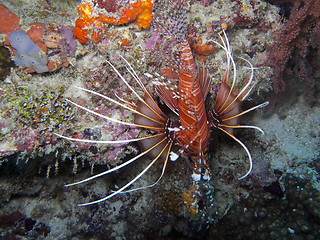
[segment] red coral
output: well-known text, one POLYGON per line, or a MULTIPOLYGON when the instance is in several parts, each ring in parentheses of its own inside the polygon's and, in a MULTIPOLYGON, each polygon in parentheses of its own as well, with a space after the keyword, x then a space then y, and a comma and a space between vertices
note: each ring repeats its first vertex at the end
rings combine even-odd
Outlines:
MULTIPOLYGON (((285 88, 284 75, 297 76, 302 82, 315 82, 311 79, 313 74, 309 70, 312 68, 307 66, 307 59, 310 53, 313 51, 319 50, 320 40, 320 23, 319 19, 320 15, 320 6, 318 0, 302 0, 296 1, 292 1, 292 9, 288 20, 285 24, 281 31, 277 33, 277 38, 274 45, 270 49, 270 65, 274 68, 273 85, 275 92, 284 91, 285 88), (293 65, 290 69, 290 64, 293 65)), ((278 2, 282 3, 291 1, 287 0, 278 2)))
POLYGON ((9 35, 12 31, 19 30, 20 30, 19 23, 19 18, 16 14, 9 12, 8 8, 1 4, 0 5, 0 33, 6 34, 9 35))
POLYGON ((43 31, 45 24, 41 23, 32 23, 31 25, 30 23, 30 27, 26 32, 27 34, 34 43, 36 44, 45 52, 47 51, 47 47, 46 46, 43 42, 43 31))

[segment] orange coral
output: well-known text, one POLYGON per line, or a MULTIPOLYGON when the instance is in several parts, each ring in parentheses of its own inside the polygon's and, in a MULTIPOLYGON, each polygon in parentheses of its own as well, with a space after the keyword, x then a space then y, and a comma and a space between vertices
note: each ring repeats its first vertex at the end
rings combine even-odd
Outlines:
POLYGON ((193 51, 196 55, 196 58, 201 61, 205 61, 207 58, 207 56, 214 52, 218 50, 218 49, 214 43, 204 44, 203 43, 202 38, 200 38, 197 42, 193 43, 190 44, 193 51))
POLYGON ((103 24, 99 21, 97 17, 91 17, 93 10, 89 3, 82 3, 77 9, 80 16, 75 22, 75 26, 73 34, 77 37, 80 43, 84 43, 88 42, 89 37, 88 34, 88 29, 92 30, 91 31, 91 39, 94 41, 99 41, 100 39, 100 34, 104 28, 103 24))
POLYGON ((192 215, 196 215, 198 213, 198 209, 197 205, 196 196, 195 194, 198 189, 198 185, 195 183, 193 187, 188 191, 183 193, 183 198, 184 202, 186 205, 187 211, 191 213, 192 215))
MULTIPOLYGON (((123 7, 120 11, 119 17, 108 17, 101 13, 93 13, 94 9, 93 3, 86 2, 82 3, 77 9, 80 17, 75 21, 74 35, 78 38, 79 42, 84 43, 88 42, 89 37, 90 38, 95 41, 99 41, 101 32, 106 28, 105 24, 110 24, 119 25, 124 24, 135 21, 139 27, 145 29, 149 28, 153 18, 152 11, 153 5, 152 0, 140 0, 136 2, 130 3, 128 7, 123 7), (88 36, 89 32, 90 29, 91 37, 88 36)), ((94 7, 98 8, 97 6, 94 7)))
POLYGON ((87 25, 85 21, 83 19, 79 18, 78 18, 75 23, 75 29, 74 27, 73 35, 77 37, 79 42, 81 43, 85 43, 88 42, 88 31, 85 29, 84 29, 87 25))
POLYGON ((140 28, 148 29, 153 19, 152 11, 153 5, 152 1, 148 0, 144 1, 141 0, 134 3, 130 3, 128 7, 124 8, 121 16, 119 19, 114 17, 107 17, 101 14, 100 15, 99 17, 101 20, 103 22, 116 25, 119 25, 135 21, 140 28))

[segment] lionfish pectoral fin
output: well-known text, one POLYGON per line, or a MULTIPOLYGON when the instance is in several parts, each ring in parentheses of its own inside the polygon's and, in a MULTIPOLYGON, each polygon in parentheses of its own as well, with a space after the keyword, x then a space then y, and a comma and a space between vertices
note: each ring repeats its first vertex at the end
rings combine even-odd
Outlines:
POLYGON ((67 187, 77 185, 82 183, 87 182, 96 178, 103 176, 120 169, 124 167, 138 159, 151 151, 159 145, 165 140, 163 132, 158 134, 142 138, 126 140, 110 141, 98 141, 79 139, 75 139, 69 138, 56 134, 57 135, 63 138, 68 140, 85 142, 96 143, 115 143, 132 142, 136 142, 142 140, 149 139, 153 139, 151 138, 162 136, 162 142, 161 140, 143 152, 127 161, 115 167, 108 170, 85 179, 77 182, 65 185, 65 187, 67 187))
POLYGON ((132 87, 125 79, 121 74, 115 67, 111 62, 107 61, 107 62, 113 69, 117 74, 125 85, 129 88, 131 92, 135 94, 135 95, 139 100, 140 101, 145 104, 146 107, 150 108, 151 111, 155 111, 153 112, 159 116, 157 117, 163 120, 166 120, 164 116, 158 113, 162 113, 161 109, 156 104, 151 96, 134 70, 130 64, 121 56, 122 59, 124 60, 128 67, 127 68, 127 69, 143 90, 148 97, 152 100, 155 106, 156 110, 150 106, 151 105, 145 102, 145 101, 132 87))
MULTIPOLYGON (((229 90, 227 86, 228 78, 229 78, 230 66, 232 66, 228 63, 228 64, 225 75, 223 80, 222 85, 225 84, 225 88, 228 89, 228 95, 226 96, 228 97, 223 97, 224 101, 223 100, 223 104, 218 104, 219 108, 217 109, 221 112, 227 113, 231 111, 247 97, 253 88, 253 86, 248 90, 247 90, 251 84, 254 76, 254 68, 251 62, 244 58, 240 57, 239 58, 247 62, 249 65, 248 69, 252 70, 250 76, 249 80, 237 95, 235 96, 232 95, 232 91, 234 87, 236 80, 236 71, 237 73, 236 65, 233 59, 229 45, 229 43, 226 35, 224 31, 225 38, 227 39, 227 46, 224 42, 223 46, 220 45, 225 51, 227 55, 228 61, 231 61, 234 71, 234 76, 231 87, 229 90)), ((220 38, 222 38, 221 35, 220 38)))
MULTIPOLYGON (((160 177, 152 184, 145 186, 133 189, 132 189, 125 191, 119 192, 122 193, 129 193, 134 191, 141 190, 153 187, 154 186, 161 180, 164 174, 166 167, 169 157, 169 153, 171 153, 170 150, 171 150, 172 142, 171 142, 168 148, 168 149, 164 162, 162 169, 162 171, 160 177)), ((168 146, 167 144, 166 146, 168 146)))
POLYGON ((252 158, 250 153, 247 147, 238 139, 232 134, 225 130, 225 129, 218 127, 218 129, 219 129, 231 137, 242 146, 245 150, 249 158, 249 169, 246 174, 239 178, 237 179, 240 180, 241 180, 245 178, 251 173, 253 164, 252 163, 252 158))
MULTIPOLYGON (((94 201, 82 204, 77 205, 79 206, 86 206, 98 203, 105 201, 110 198, 122 192, 131 185, 139 179, 144 173, 148 171, 151 166, 155 163, 165 150, 171 143, 167 142, 165 146, 153 160, 149 163, 147 167, 142 171, 133 179, 128 183, 122 187, 118 190, 109 195, 104 198, 94 201)), ((163 140, 164 142, 166 138, 163 138, 163 140)))
POLYGON ((246 110, 239 113, 230 117, 222 119, 224 120, 222 121, 228 121, 232 119, 237 118, 247 113, 259 108, 262 108, 268 105, 270 103, 267 101, 263 103, 258 105, 246 110))
POLYGON ((166 83, 163 81, 165 81, 164 77, 156 73, 154 75, 147 73, 145 73, 145 76, 156 80, 153 80, 153 84, 156 86, 156 90, 157 94, 161 99, 169 108, 169 109, 177 115, 178 115, 178 100, 176 91, 173 89, 171 84, 169 83, 171 82, 166 83))
POLYGON ((255 69, 251 63, 251 62, 244 58, 240 57, 239 58, 245 61, 251 66, 247 68, 251 70, 251 72, 249 80, 243 88, 236 96, 232 96, 232 92, 236 81, 237 74, 237 70, 235 62, 232 56, 232 54, 229 41, 227 37, 225 32, 223 30, 224 36, 224 40, 221 35, 219 35, 222 42, 222 46, 221 44, 216 42, 226 53, 228 61, 227 67, 226 70, 222 84, 226 84, 226 86, 228 90, 228 94, 226 96, 224 92, 224 97, 220 99, 216 98, 218 99, 217 106, 217 110, 221 112, 226 112, 229 108, 229 112, 235 105, 235 103, 239 103, 243 101, 248 95, 250 92, 252 88, 248 90, 247 91, 248 88, 251 84, 253 79, 254 73, 254 69, 255 69), (229 77, 229 73, 231 68, 231 64, 232 64, 233 70, 233 77, 232 84, 230 89, 228 89, 227 84, 229 77), (222 104, 220 103, 223 102, 222 104))
POLYGON ((126 140, 101 141, 71 138, 56 134, 55 135, 64 139, 74 141, 90 143, 100 143, 115 144, 133 142, 141 142, 143 148, 143 152, 118 166, 101 173, 77 182, 65 185, 67 187, 83 183, 110 173, 122 168, 148 153, 155 156, 149 165, 128 183, 118 190, 102 199, 79 205, 80 206, 85 206, 97 203, 102 202, 122 192, 140 178, 164 153, 165 157, 165 161, 161 175, 155 183, 147 187, 154 186, 163 176, 172 144, 172 140, 168 139, 165 130, 168 118, 161 110, 143 84, 136 73, 128 62, 121 56, 127 65, 126 68, 131 75, 143 90, 145 94, 144 99, 139 95, 117 69, 108 60, 107 62, 113 69, 123 82, 138 99, 138 104, 134 104, 127 101, 116 96, 119 100, 115 100, 97 92, 79 87, 77 88, 98 96, 107 100, 135 114, 135 122, 133 123, 123 121, 106 116, 69 100, 67 101, 79 108, 94 115, 113 122, 133 127, 144 128, 156 132, 154 135, 138 138, 126 140), (166 154, 163 152, 167 150, 166 154))

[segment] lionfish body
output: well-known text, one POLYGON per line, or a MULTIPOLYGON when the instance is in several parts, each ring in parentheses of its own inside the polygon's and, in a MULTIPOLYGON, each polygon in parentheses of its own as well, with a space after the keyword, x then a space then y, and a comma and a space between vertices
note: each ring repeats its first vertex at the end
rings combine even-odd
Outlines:
POLYGON ((207 153, 209 141, 210 131, 207 119, 207 115, 205 107, 205 93, 202 91, 200 81, 204 81, 204 79, 199 79, 199 75, 193 57, 190 46, 185 38, 181 43, 180 56, 179 78, 178 91, 178 108, 179 118, 183 131, 178 132, 177 140, 183 150, 191 159, 193 163, 194 172, 192 176, 194 180, 200 180, 201 174, 201 170, 205 167, 204 179, 210 179, 210 173, 207 161, 207 153))

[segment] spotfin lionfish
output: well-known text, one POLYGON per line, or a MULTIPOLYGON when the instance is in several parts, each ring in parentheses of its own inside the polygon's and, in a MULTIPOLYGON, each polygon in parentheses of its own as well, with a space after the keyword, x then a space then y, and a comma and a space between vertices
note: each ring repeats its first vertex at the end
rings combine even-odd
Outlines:
POLYGON ((70 138, 56 133, 56 135, 67 140, 91 143, 113 144, 134 142, 138 142, 141 148, 141 153, 129 160, 111 169, 77 182, 65 186, 71 186, 89 181, 120 169, 148 154, 151 159, 150 163, 135 177, 126 184, 102 199, 79 205, 84 206, 102 202, 118 194, 148 188, 157 184, 163 176, 168 160, 174 161, 181 155, 191 160, 193 164, 193 180, 199 181, 202 175, 204 180, 210 180, 211 172, 209 167, 208 148, 212 127, 217 128, 227 134, 241 145, 245 150, 249 159, 249 169, 240 179, 244 178, 250 174, 252 167, 251 154, 245 145, 233 135, 233 128, 253 128, 263 132, 259 127, 239 125, 239 117, 253 110, 266 106, 268 102, 259 105, 244 111, 241 110, 240 104, 249 94, 252 89, 252 84, 254 68, 250 62, 244 59, 249 65, 251 72, 250 80, 237 95, 233 94, 237 74, 236 65, 233 59, 229 42, 224 31, 223 35, 219 35, 221 43, 215 42, 225 51, 227 58, 227 67, 212 109, 206 110, 205 100, 210 88, 210 81, 206 70, 197 68, 188 42, 184 36, 181 37, 180 45, 178 89, 174 90, 164 77, 157 75, 145 74, 152 77, 159 97, 177 117, 179 120, 172 120, 162 111, 137 74, 127 60, 121 57, 126 65, 126 69, 130 74, 144 93, 143 97, 138 94, 111 62, 107 62, 126 86, 138 99, 136 105, 121 99, 114 99, 96 92, 79 87, 78 89, 102 98, 135 114, 134 122, 128 122, 106 116, 89 109, 70 100, 66 100, 77 107, 94 115, 115 123, 142 129, 150 130, 154 134, 140 138, 110 141, 100 141, 70 138), (162 170, 159 178, 152 185, 126 190, 152 167, 160 159, 164 160, 162 170), (233 78, 230 89, 228 83, 231 69, 233 69, 233 78), (173 145, 179 146, 179 150, 174 152, 172 150, 173 145))

